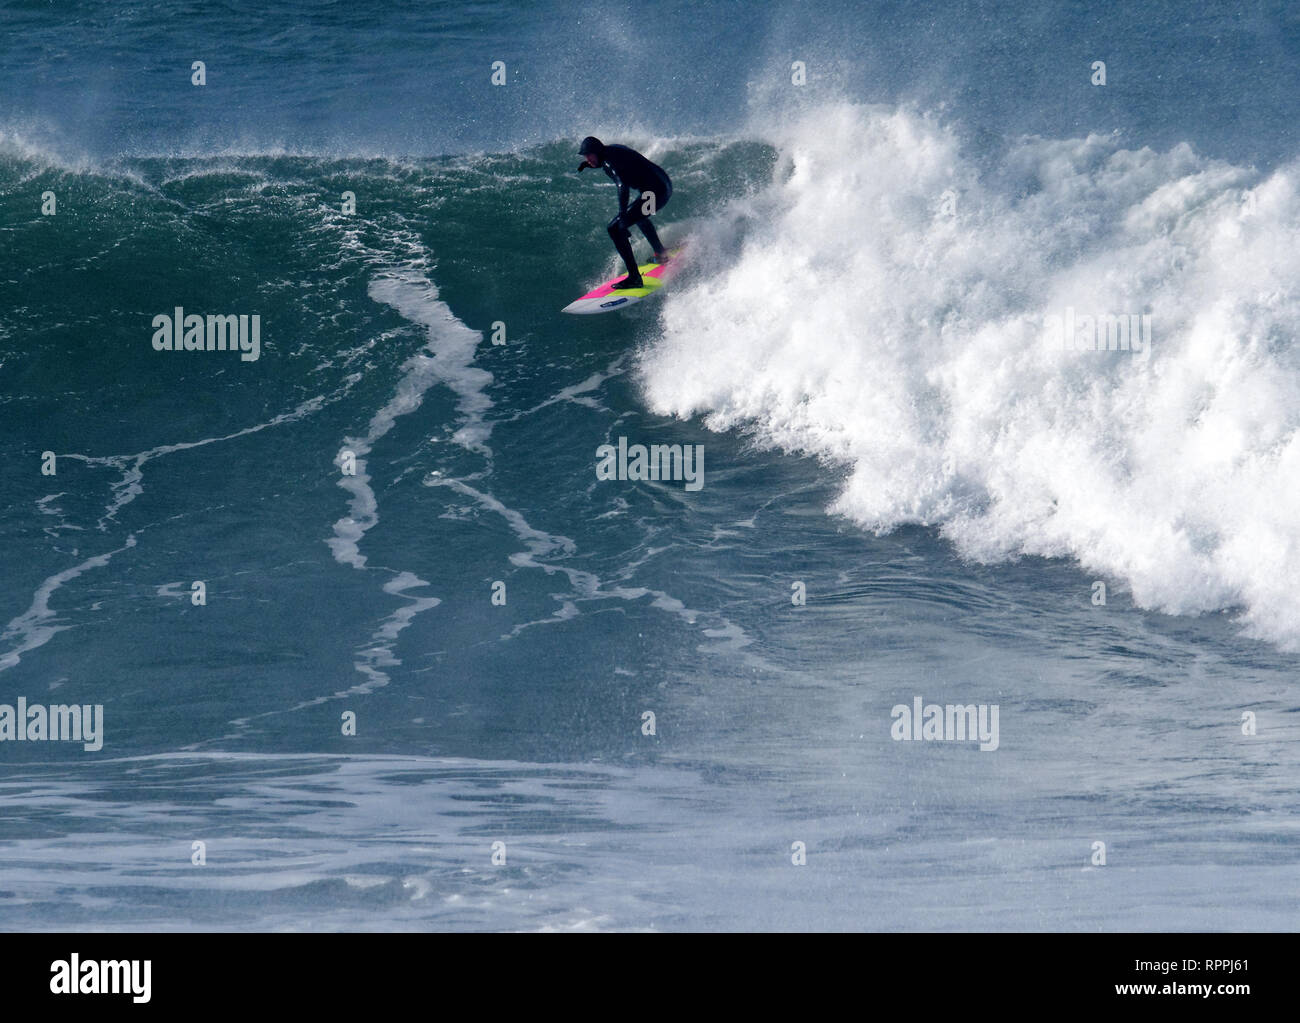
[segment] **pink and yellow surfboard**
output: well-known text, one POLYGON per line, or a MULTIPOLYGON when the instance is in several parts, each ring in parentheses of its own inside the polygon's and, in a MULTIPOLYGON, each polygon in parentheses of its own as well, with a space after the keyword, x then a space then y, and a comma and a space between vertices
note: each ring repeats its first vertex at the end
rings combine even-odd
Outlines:
POLYGON ((560 311, 572 314, 592 314, 603 313, 625 308, 657 292, 678 271, 685 246, 681 246, 669 252, 670 259, 666 264, 646 263, 638 267, 645 285, 640 288, 620 290, 613 289, 613 284, 626 278, 627 274, 621 274, 601 284, 565 307, 560 311))

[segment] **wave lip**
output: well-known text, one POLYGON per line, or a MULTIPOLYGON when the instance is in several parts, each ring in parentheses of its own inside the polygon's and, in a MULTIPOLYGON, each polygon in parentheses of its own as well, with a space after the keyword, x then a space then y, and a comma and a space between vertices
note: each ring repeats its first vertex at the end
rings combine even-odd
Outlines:
POLYGON ((1186 144, 1162 153, 1125 149, 1113 138, 1015 140, 994 173, 976 168, 951 127, 911 111, 843 104, 804 115, 778 131, 776 176, 766 189, 720 213, 702 232, 719 267, 710 278, 665 295, 661 337, 643 354, 640 366, 649 405, 659 414, 702 415, 710 430, 742 429, 762 445, 819 457, 845 478, 831 510, 879 533, 907 523, 935 526, 967 557, 990 563, 1027 554, 1068 558, 1128 589, 1139 606, 1179 615, 1236 609, 1248 635, 1300 650, 1300 596, 1288 582, 1300 575, 1300 360, 1295 340, 1300 323, 1300 163, 1267 175, 1200 157, 1186 144), (1120 317, 1150 317, 1145 350, 1110 350, 1105 327, 1120 317), (1089 323, 1103 350, 1051 343, 1049 326, 1067 313, 1073 324, 1089 323))

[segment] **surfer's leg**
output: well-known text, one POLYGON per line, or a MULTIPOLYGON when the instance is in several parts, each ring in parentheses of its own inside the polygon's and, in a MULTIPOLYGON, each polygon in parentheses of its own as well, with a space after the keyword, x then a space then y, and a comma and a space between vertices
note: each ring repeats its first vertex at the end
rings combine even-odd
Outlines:
POLYGON ((623 259, 627 268, 627 279, 622 283, 624 288, 637 287, 642 286, 642 280, 636 260, 631 247, 630 236, 620 217, 615 217, 609 224, 607 229, 619 254, 623 259))
MULTIPOLYGON (((652 247, 656 262, 665 262, 669 256, 662 245, 655 229, 648 216, 642 215, 636 224, 652 247)), ((660 188, 656 194, 656 203, 655 212, 665 207, 670 197, 672 190, 670 182, 666 179, 662 179, 660 188)))
POLYGON ((643 218, 636 223, 651 246, 657 261, 663 262, 667 257, 656 231, 649 218, 643 218))

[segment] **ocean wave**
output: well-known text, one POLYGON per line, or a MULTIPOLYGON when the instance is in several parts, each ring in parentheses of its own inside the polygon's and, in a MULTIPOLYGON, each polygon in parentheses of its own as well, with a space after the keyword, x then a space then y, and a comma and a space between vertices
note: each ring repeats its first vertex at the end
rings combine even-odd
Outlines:
POLYGON ((642 354, 639 368, 651 410, 681 417, 701 415, 710 430, 742 429, 762 446, 817 456, 844 479, 830 510, 880 534, 910 522, 935 527, 969 559, 988 563, 1028 555, 1069 558, 1130 591, 1137 605, 1176 615, 1235 609, 1247 635, 1300 650, 1300 598, 1290 581, 1300 574, 1300 359, 1295 342, 1300 316, 1298 163, 1264 174, 1200 156, 1187 144, 1162 152, 1125 148, 1112 137, 1012 139, 996 168, 982 166, 966 153, 956 127, 915 111, 843 103, 799 114, 771 134, 779 156, 771 185, 724 208, 700 227, 696 261, 712 270, 666 295, 660 336, 642 354), (1078 328, 1086 317, 1150 316, 1146 350, 1072 350, 1053 341, 1053 327, 1067 318, 1078 328))

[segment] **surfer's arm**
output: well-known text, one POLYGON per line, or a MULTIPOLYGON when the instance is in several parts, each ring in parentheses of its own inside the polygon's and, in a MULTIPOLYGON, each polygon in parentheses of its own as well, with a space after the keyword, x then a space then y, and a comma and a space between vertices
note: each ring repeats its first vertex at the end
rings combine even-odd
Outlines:
POLYGON ((618 189, 619 212, 620 216, 627 211, 629 205, 630 193, 629 187, 623 181, 620 177, 607 162, 604 166, 605 171, 607 175, 616 185, 618 189))

